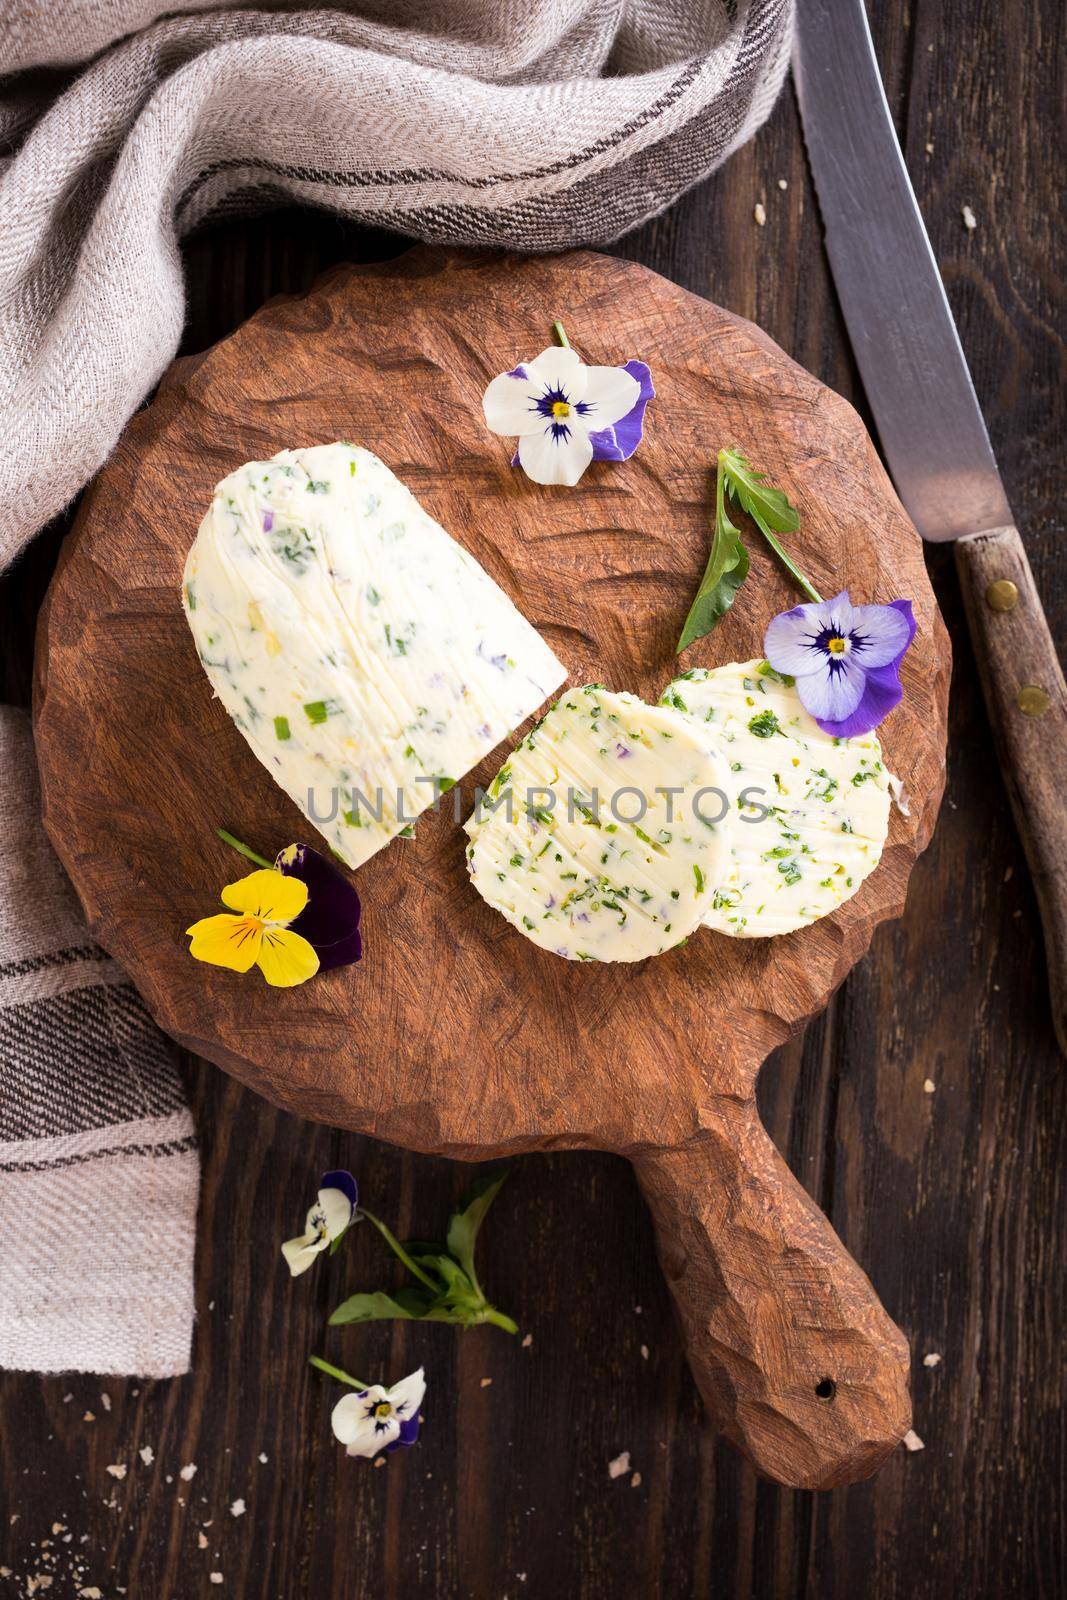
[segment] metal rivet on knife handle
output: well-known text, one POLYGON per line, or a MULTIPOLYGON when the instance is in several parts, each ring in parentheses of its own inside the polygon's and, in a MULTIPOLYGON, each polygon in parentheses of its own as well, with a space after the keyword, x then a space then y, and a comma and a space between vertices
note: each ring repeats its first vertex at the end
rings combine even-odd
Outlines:
POLYGON ((989 584, 985 592, 985 598, 988 605, 992 610, 999 612, 1008 612, 1015 608, 1019 598, 1019 592, 1016 584, 1011 579, 1000 579, 989 584))
POLYGON ((1036 718, 1043 716, 1051 706, 1051 698, 1047 691, 1039 686, 1031 685, 1026 685, 1019 692, 1017 699, 1017 704, 1020 710, 1028 716, 1036 718))

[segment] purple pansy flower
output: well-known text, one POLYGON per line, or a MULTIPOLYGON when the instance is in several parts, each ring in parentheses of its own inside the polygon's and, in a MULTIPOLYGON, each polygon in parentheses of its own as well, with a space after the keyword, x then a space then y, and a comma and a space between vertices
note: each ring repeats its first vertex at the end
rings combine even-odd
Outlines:
POLYGON ((898 667, 917 630, 910 600, 897 599, 886 605, 853 605, 846 590, 831 599, 799 605, 772 619, 765 636, 764 653, 773 669, 793 677, 802 703, 824 732, 843 739, 871 732, 903 698, 898 667))
POLYGON ((363 953, 360 929, 361 905, 357 890, 337 868, 318 851, 304 844, 291 844, 278 853, 274 868, 284 875, 296 877, 308 886, 308 900, 306 905, 290 926, 311 944, 319 958, 319 971, 325 971, 358 961, 363 953))
POLYGON ((535 483, 574 486, 593 459, 626 460, 640 441, 645 408, 654 391, 646 364, 632 360, 624 367, 585 367, 574 348, 552 346, 533 359, 492 380, 482 397, 486 424, 493 432, 520 439, 515 460, 535 483))
POLYGON ((421 1420, 421 1413, 416 1412, 414 1415, 401 1419, 399 1432, 396 1438, 385 1446, 385 1452, 390 1453, 398 1449, 412 1446, 417 1442, 421 1420))
POLYGON ((648 364, 631 358, 621 369, 630 373, 639 384, 639 396, 631 410, 616 424, 590 434, 594 460, 625 461, 632 455, 642 440, 645 410, 649 401, 656 396, 648 364))
POLYGON ((356 1181, 350 1172, 342 1170, 327 1172, 322 1178, 316 1202, 308 1212, 304 1234, 282 1244, 282 1253, 293 1277, 301 1274, 311 1266, 316 1256, 340 1238, 355 1217, 358 1194, 356 1181))
POLYGON ((353 1175, 345 1169, 335 1169, 324 1174, 319 1189, 336 1189, 345 1195, 349 1203, 351 1213, 355 1211, 358 1201, 358 1185, 353 1175))
POLYGON ((415 1444, 421 1419, 420 1412, 426 1389, 423 1367, 389 1388, 377 1385, 343 1396, 332 1409, 331 1424, 335 1437, 346 1446, 346 1454, 371 1458, 383 1450, 390 1451, 415 1444))

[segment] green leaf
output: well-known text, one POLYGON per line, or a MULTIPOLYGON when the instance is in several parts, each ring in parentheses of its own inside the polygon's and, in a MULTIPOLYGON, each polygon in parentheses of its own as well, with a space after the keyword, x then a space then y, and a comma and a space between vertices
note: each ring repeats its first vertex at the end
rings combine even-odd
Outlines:
POLYGON ((426 1272, 439 1278, 445 1286, 439 1298, 426 1313, 427 1320, 452 1322, 467 1327, 490 1322, 510 1333, 517 1333, 517 1326, 512 1319, 489 1304, 480 1287, 473 1283, 467 1273, 442 1244, 406 1240, 404 1247, 408 1255, 426 1272))
POLYGON ((508 1168, 492 1170, 475 1183, 465 1197, 460 1207, 450 1218, 446 1239, 448 1252, 463 1268, 475 1289, 481 1292, 473 1262, 475 1244, 479 1230, 492 1203, 508 1175, 508 1168))
POLYGON ((730 607, 749 570, 749 558, 738 529, 730 520, 725 507, 723 457, 724 452, 720 452, 716 481, 716 509, 715 528, 710 555, 702 580, 685 622, 676 650, 678 654, 698 639, 710 634, 730 607))
POLYGON ((765 474, 755 469, 735 447, 719 451, 719 461, 725 478, 728 491, 764 532, 789 533, 797 531, 800 522, 799 513, 790 503, 784 492, 767 482, 765 474))
POLYGON ((441 1241, 412 1239, 403 1241, 403 1248, 406 1253, 416 1260, 445 1253, 445 1246, 441 1241))
POLYGON ((775 535, 796 532, 800 523, 799 514, 789 501, 784 492, 767 482, 765 474, 755 469, 736 448, 720 450, 718 459, 720 476, 724 477, 728 493, 751 517, 784 566, 810 600, 818 602, 821 596, 788 554, 775 535))
POLYGON ((410 1287, 400 1289, 393 1295, 383 1292, 354 1294, 344 1301, 329 1318, 329 1325, 341 1325, 379 1320, 416 1320, 424 1316, 435 1303, 434 1297, 422 1289, 410 1287))
POLYGON ((447 1251, 434 1255, 422 1255, 418 1257, 419 1265, 425 1270, 439 1277, 448 1290, 458 1289, 469 1294, 473 1293, 473 1287, 467 1274, 459 1263, 447 1251))
POLYGON ((465 1270, 441 1243, 415 1242, 406 1241, 403 1247, 406 1253, 424 1274, 439 1281, 442 1295, 451 1301, 454 1293, 467 1297, 477 1297, 465 1270))
POLYGON ((452 1320, 470 1327, 485 1319, 490 1309, 481 1290, 473 1282, 461 1265, 449 1253, 433 1257, 425 1256, 420 1259, 420 1266, 440 1277, 445 1286, 441 1295, 428 1315, 434 1320, 452 1320))

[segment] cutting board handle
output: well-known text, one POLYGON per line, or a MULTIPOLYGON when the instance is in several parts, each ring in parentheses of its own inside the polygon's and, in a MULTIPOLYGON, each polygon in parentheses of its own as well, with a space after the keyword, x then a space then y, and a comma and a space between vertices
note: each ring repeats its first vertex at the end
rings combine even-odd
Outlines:
POLYGON ((867 1478, 899 1442, 911 1424, 908 1343, 881 1306, 870 1283, 779 1156, 751 1104, 682 1147, 633 1153, 635 1168, 655 1221, 660 1259, 680 1314, 690 1365, 712 1419, 765 1476, 791 1486, 820 1489, 867 1478))

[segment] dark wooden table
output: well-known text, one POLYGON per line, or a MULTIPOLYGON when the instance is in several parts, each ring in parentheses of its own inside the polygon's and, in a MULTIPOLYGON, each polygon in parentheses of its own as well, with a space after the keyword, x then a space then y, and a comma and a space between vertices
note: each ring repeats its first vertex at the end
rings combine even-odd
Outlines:
MULTIPOLYGON (((690 1381, 654 1256, 651 1229, 628 1165, 614 1158, 564 1154, 519 1160, 487 1226, 483 1263, 490 1292, 533 1336, 527 1347, 497 1331, 397 1325, 322 1332, 342 1286, 368 1286, 375 1247, 363 1236, 332 1264, 291 1285, 278 1258, 324 1168, 349 1165, 379 1213, 415 1233, 434 1225, 471 1173, 282 1116, 202 1062, 186 1063, 203 1153, 194 1370, 185 1380, 157 1383, 5 1374, 0 1385, 0 1562, 14 1570, 0 1591, 23 1595, 49 1538, 60 1548, 53 1594, 73 1594, 71 1550, 84 1556, 84 1584, 137 1600, 187 1600, 193 1596, 583 1600, 696 1596, 868 1600, 1063 1595, 1067 1077, 1051 1035, 1036 907, 994 760, 950 555, 932 552, 931 571, 956 649, 947 796, 934 843, 917 868, 902 922, 884 930, 824 1015, 764 1069, 761 1097, 768 1126, 913 1341, 915 1424, 925 1451, 896 1454, 873 1482, 818 1497, 765 1485, 712 1433, 690 1381), (345 1459, 329 1434, 329 1408, 339 1392, 305 1366, 313 1349, 365 1373, 397 1375, 424 1361, 431 1378, 423 1442, 380 1468, 345 1459), (611 1479, 607 1462, 629 1450, 633 1472, 611 1479), (124 1482, 105 1474, 114 1462, 131 1464, 124 1482)), ((1055 156, 1066 37, 1057 0, 982 5, 894 2, 874 9, 880 57, 911 170, 1053 631, 1061 640, 1067 616, 1063 475, 1062 162, 1055 156)), ((828 274, 791 90, 766 128, 723 172, 615 248, 759 323, 798 360, 864 408, 828 274)), ((334 261, 388 256, 405 242, 291 210, 213 230, 188 242, 188 352, 219 339, 274 292, 301 290, 334 261)), ((3 689, 8 699, 28 701, 33 625, 65 525, 50 529, 0 588, 3 689)))

